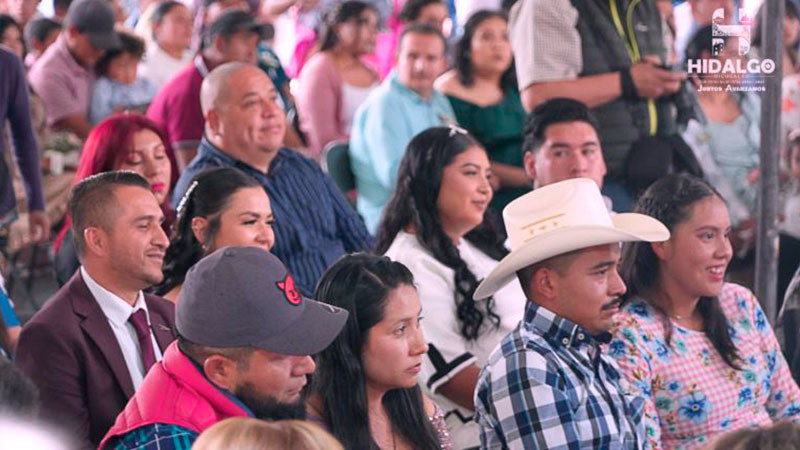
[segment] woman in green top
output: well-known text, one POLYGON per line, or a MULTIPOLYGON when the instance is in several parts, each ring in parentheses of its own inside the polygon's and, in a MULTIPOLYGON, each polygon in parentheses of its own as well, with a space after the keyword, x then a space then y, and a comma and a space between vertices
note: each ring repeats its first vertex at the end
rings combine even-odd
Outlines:
POLYGON ((528 191, 531 184, 524 173, 522 155, 522 129, 526 113, 521 103, 515 79, 511 46, 508 36, 508 19, 502 11, 481 10, 472 15, 465 25, 463 34, 455 47, 454 68, 437 79, 437 89, 448 97, 460 125, 476 138, 486 149, 492 162, 492 172, 496 176, 492 183, 495 193, 491 206, 500 211, 510 201, 528 191))

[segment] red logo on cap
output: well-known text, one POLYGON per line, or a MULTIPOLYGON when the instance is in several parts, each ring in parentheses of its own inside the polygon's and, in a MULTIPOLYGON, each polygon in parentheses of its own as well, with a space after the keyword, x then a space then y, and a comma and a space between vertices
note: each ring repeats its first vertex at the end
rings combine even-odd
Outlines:
POLYGON ((277 287, 283 292, 286 299, 289 303, 296 306, 302 304, 302 298, 296 287, 295 281, 288 272, 283 282, 276 282, 277 287))

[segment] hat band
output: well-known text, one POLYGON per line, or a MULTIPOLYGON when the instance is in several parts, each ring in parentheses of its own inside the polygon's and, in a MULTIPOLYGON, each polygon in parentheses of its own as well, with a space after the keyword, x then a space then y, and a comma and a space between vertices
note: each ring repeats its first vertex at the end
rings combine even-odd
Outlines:
POLYGON ((560 220, 558 220, 565 216, 565 213, 561 213, 544 218, 530 223, 521 227, 523 231, 527 230, 527 237, 523 239, 522 244, 526 244, 536 236, 544 232, 552 231, 552 230, 564 227, 567 224, 560 220))

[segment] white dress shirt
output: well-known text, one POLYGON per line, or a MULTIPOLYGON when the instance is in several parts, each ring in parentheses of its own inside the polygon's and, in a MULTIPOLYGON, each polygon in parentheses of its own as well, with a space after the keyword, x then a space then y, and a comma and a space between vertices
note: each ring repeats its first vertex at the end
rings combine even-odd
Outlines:
POLYGON ((135 305, 131 306, 126 301, 102 287, 90 276, 83 266, 80 267, 81 274, 85 283, 106 317, 120 347, 134 386, 137 391, 143 380, 145 373, 142 360, 139 342, 135 329, 129 321, 130 316, 140 309, 145 311, 156 361, 162 360, 162 354, 152 331, 152 326, 143 293, 139 291, 135 305))

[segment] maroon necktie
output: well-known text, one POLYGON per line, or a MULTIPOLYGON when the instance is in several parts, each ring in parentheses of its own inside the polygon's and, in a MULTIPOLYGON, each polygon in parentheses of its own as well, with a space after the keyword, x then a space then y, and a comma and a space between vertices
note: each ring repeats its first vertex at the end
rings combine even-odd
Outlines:
POLYGON ((156 361, 155 354, 152 343, 151 336, 147 321, 146 313, 144 309, 139 309, 130 316, 129 320, 135 329, 140 346, 142 361, 144 365, 144 370, 145 374, 156 361))

